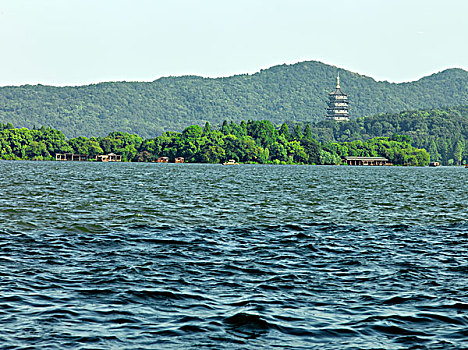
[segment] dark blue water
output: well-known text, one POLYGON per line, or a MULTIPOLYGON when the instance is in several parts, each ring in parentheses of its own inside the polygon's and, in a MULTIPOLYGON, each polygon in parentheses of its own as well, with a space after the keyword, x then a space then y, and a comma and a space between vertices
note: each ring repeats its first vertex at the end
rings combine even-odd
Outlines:
POLYGON ((461 168, 348 167, 158 164, 115 164, 38 162, 0 162, 0 349, 167 349, 194 348, 221 349, 281 348, 294 349, 455 349, 468 347, 468 170, 461 168))

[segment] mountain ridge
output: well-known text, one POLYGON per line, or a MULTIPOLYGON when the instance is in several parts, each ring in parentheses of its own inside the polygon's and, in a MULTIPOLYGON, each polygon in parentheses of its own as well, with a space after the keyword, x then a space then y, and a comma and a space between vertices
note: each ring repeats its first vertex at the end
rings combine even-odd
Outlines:
POLYGON ((415 109, 441 107, 468 104, 468 72, 460 68, 450 68, 421 78, 413 82, 393 83, 386 81, 377 81, 373 78, 316 61, 305 61, 300 63, 277 65, 252 74, 240 74, 227 77, 209 78, 193 75, 173 77, 162 77, 150 82, 104 82, 88 85, 61 87, 42 85, 24 85, 16 87, 0 87, 0 123, 10 122, 17 127, 49 126, 62 130, 68 137, 81 136, 103 136, 115 130, 139 134, 144 137, 153 137, 165 131, 181 131, 188 125, 209 123, 218 124, 226 119, 236 121, 247 119, 267 119, 279 124, 287 120, 302 122, 312 122, 324 119, 328 94, 336 85, 336 73, 340 72, 342 90, 350 95, 350 111, 352 118, 415 109))

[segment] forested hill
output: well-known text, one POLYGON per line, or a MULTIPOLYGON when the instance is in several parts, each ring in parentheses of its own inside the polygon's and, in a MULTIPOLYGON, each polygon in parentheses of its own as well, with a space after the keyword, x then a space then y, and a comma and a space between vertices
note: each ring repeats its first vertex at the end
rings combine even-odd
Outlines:
POLYGON ((187 125, 196 124, 203 125, 207 120, 215 126, 225 120, 239 121, 249 119, 257 120, 267 119, 278 125, 284 121, 313 122, 324 118, 328 93, 335 88, 337 71, 340 72, 342 90, 350 95, 352 118, 389 112, 468 104, 468 72, 461 69, 449 69, 414 82, 397 84, 385 82, 378 82, 371 78, 318 62, 311 61, 288 65, 275 66, 252 75, 241 75, 215 79, 190 76, 161 78, 153 82, 114 82, 75 87, 38 86, 0 87, 0 123, 11 123, 16 127, 49 126, 63 131, 67 137, 84 136, 103 136, 113 131, 122 131, 139 134, 144 137, 153 137, 167 130, 182 131, 187 125))
MULTIPOLYGON (((397 134, 408 135, 412 140, 413 146, 425 149, 429 152, 432 161, 440 161, 443 165, 462 164, 468 163, 468 105, 450 108, 441 108, 425 110, 409 111, 394 114, 388 113, 338 123, 330 121, 321 121, 310 125, 312 137, 326 144, 331 144, 337 142, 349 142, 355 140, 360 140, 364 141, 375 137, 390 136, 397 134)), ((290 125, 292 129, 304 130, 305 125, 298 124, 290 125)))

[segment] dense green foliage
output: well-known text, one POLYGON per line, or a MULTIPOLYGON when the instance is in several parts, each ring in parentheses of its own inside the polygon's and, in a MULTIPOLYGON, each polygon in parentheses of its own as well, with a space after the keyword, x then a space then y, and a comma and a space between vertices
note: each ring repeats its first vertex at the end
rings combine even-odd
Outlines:
MULTIPOLYGON (((0 123, 10 122, 16 127, 32 128, 42 125, 62 130, 67 137, 88 136, 104 136, 113 131, 121 131, 152 138, 166 131, 182 131, 188 124, 204 125, 207 121, 217 126, 224 120, 232 120, 237 123, 246 119, 258 120, 267 119, 278 125, 286 120, 297 122, 315 122, 323 119, 329 92, 334 89, 338 68, 318 62, 311 61, 288 65, 275 66, 252 75, 243 75, 213 79, 191 76, 162 78, 152 82, 117 82, 75 87, 27 86, 0 88, 0 123)), ((371 78, 340 69, 343 90, 350 95, 352 118, 388 112, 392 113, 415 109, 468 104, 468 72, 461 69, 450 69, 421 79, 415 82, 398 84, 376 81, 371 78)))
POLYGON ((407 136, 380 137, 363 142, 359 140, 350 142, 321 144, 314 139, 309 124, 303 128, 298 125, 292 133, 284 122, 278 129, 269 121, 247 121, 239 124, 224 122, 219 130, 214 130, 207 121, 203 129, 198 125, 189 126, 182 133, 166 132, 157 138, 144 140, 138 136, 123 132, 113 132, 105 137, 92 138, 80 137, 66 140, 63 133, 54 129, 43 127, 31 130, 24 128, 16 129, 10 124, 0 125, 0 159, 22 159, 45 160, 54 159, 55 153, 63 153, 70 152, 87 155, 92 158, 99 154, 108 153, 121 154, 124 161, 153 161, 162 156, 166 156, 173 160, 177 157, 184 157, 187 162, 218 163, 233 159, 239 162, 269 164, 341 164, 343 156, 385 156, 394 164, 409 165, 426 165, 429 161, 429 155, 426 151, 412 147, 407 136))
POLYGON ((397 114, 383 114, 371 117, 361 118, 339 123, 327 121, 311 124, 312 136, 323 143, 344 142, 355 140, 364 140, 381 136, 391 136, 395 134, 402 134, 410 136, 415 147, 425 149, 430 153, 432 161, 437 161, 444 165, 461 164, 468 163, 468 105, 458 107, 404 112, 397 114))

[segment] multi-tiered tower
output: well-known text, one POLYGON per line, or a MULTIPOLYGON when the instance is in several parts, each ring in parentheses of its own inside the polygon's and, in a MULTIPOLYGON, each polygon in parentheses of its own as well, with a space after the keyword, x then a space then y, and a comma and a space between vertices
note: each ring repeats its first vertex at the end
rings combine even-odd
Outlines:
POLYGON ((329 98, 326 118, 338 121, 349 120, 348 107, 348 95, 341 91, 339 73, 337 79, 337 83, 336 88, 333 92, 329 93, 329 98))

